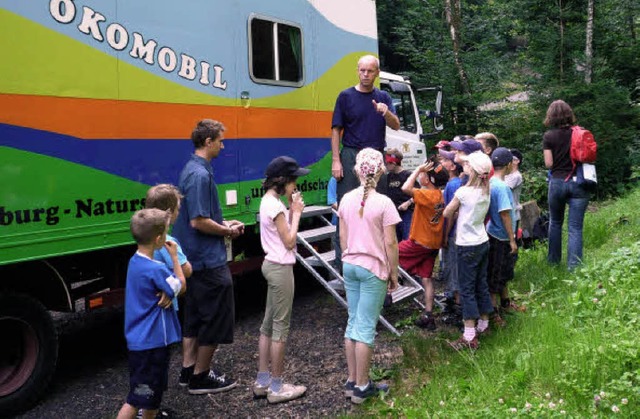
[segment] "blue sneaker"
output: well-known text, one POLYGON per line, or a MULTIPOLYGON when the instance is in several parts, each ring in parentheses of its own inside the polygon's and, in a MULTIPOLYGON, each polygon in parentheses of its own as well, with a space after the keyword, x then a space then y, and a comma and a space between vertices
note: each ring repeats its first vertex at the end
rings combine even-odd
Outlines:
POLYGON ((367 386, 364 390, 360 390, 358 387, 354 387, 353 392, 351 399, 352 403, 358 404, 362 404, 366 399, 372 397, 377 396, 381 393, 384 395, 388 394, 389 390, 389 386, 381 383, 377 384, 370 380, 367 386))

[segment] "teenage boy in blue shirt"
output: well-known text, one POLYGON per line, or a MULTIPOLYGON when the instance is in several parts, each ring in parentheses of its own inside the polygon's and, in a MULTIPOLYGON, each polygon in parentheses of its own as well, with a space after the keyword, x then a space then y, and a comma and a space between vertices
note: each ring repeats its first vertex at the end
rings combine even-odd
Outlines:
POLYGON ((184 305, 183 360, 179 381, 179 385, 188 385, 189 394, 210 394, 229 390, 237 386, 237 381, 226 374, 211 369, 211 362, 218 345, 232 343, 235 323, 235 308, 232 276, 227 261, 225 237, 235 239, 244 232, 244 224, 235 220, 223 220, 213 169, 211 162, 225 148, 223 143, 225 127, 220 121, 205 119, 198 122, 192 133, 191 138, 195 151, 181 172, 178 187, 183 197, 180 210, 172 232, 179 241, 193 269, 184 305))

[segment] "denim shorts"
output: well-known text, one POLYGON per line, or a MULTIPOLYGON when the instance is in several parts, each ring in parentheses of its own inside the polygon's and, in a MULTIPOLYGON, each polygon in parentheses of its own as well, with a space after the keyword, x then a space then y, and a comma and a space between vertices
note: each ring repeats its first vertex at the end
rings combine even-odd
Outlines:
POLYGON ((138 351, 129 351, 129 362, 130 390, 127 396, 127 403, 139 409, 155 410, 159 408, 161 403, 163 392, 167 390, 168 386, 168 372, 170 356, 170 352, 168 347, 162 347, 153 349, 138 351))
POLYGON ((383 305, 387 289, 387 282, 379 278, 365 268, 355 265, 343 263, 343 271, 348 308, 348 321, 345 333, 345 338, 364 343, 370 346, 373 346, 377 324, 383 305))

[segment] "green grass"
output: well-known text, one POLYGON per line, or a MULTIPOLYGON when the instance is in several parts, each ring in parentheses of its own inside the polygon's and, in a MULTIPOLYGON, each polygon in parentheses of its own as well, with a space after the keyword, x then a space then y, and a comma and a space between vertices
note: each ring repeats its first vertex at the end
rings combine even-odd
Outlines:
MULTIPOLYGON (((527 312, 507 316, 508 326, 481 340, 481 348, 475 353, 458 353, 448 348, 445 340, 457 337, 442 333, 434 338, 427 338, 410 330, 401 338, 405 359, 394 369, 392 393, 386 399, 367 403, 362 414, 374 416, 436 418, 468 417, 479 418, 510 417, 640 417, 640 188, 616 201, 598 205, 598 209, 586 215, 584 237, 584 266, 571 275, 564 267, 547 266, 545 244, 521 252, 516 271, 516 278, 511 287, 516 299, 527 306, 527 312)), ((563 244, 566 248, 566 224, 563 244)))

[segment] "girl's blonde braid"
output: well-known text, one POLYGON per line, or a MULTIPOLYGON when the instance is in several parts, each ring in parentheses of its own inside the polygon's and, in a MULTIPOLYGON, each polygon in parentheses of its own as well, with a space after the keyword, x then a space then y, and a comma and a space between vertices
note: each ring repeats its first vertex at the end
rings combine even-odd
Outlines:
POLYGON ((377 183, 375 179, 374 174, 368 174, 365 179, 364 190, 363 197, 361 202, 361 206, 359 210, 359 215, 362 219, 365 203, 371 190, 376 188, 376 183, 377 183))

